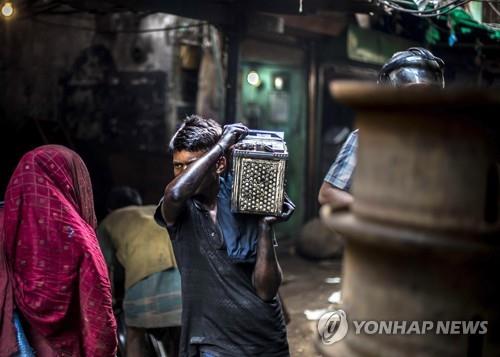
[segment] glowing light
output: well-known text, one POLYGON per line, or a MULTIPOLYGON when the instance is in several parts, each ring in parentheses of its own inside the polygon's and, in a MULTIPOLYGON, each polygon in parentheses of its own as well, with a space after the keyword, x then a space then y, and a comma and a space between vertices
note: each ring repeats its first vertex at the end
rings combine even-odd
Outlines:
POLYGON ((282 77, 278 76, 274 78, 274 86, 276 90, 282 90, 284 86, 284 81, 282 77))
POLYGON ((255 71, 250 71, 247 76, 247 82, 251 85, 255 87, 256 87, 260 86, 261 82, 261 80, 259 74, 255 71))
POLYGON ((5 17, 11 17, 14 13, 14 8, 11 2, 5 2, 2 7, 1 10, 2 15, 5 17))

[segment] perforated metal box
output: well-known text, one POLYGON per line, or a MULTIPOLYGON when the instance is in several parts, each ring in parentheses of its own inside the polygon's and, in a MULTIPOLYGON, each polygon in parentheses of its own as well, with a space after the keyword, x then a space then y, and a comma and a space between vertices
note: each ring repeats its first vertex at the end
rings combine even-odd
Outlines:
POLYGON ((283 132, 262 131, 252 130, 236 147, 233 152, 233 174, 234 178, 232 190, 231 204, 233 212, 266 215, 281 215, 284 198, 285 174, 288 154, 283 132))

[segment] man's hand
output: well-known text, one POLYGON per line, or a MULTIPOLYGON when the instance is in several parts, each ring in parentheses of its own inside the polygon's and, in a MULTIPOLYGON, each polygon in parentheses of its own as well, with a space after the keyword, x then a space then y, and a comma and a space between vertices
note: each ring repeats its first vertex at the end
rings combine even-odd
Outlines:
POLYGON ((165 188, 162 210, 163 216, 167 225, 173 225, 184 208, 186 203, 189 198, 196 194, 204 180, 214 176, 216 165, 221 156, 226 153, 227 150, 248 133, 248 129, 243 124, 233 124, 225 127, 221 138, 217 144, 207 152, 198 157, 188 165, 182 173, 177 175, 165 188))
POLYGON ((261 219, 261 224, 271 225, 275 223, 288 221, 290 217, 291 217, 295 210, 295 205, 285 193, 285 200, 284 200, 282 212, 280 216, 266 216, 262 218, 261 219))
POLYGON ((222 136, 218 143, 222 148, 225 151, 242 139, 248 134, 248 129, 244 124, 239 123, 237 124, 226 125, 223 132, 222 136))

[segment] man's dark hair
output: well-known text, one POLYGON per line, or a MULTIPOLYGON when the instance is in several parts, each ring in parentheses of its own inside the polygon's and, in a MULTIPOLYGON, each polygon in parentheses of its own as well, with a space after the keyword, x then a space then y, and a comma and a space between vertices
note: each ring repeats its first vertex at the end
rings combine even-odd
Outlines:
POLYGON ((169 148, 172 152, 185 150, 193 152, 198 151, 207 151, 217 144, 222 134, 222 127, 215 121, 211 119, 205 119, 196 115, 192 115, 187 117, 172 138, 169 145, 169 148))
POLYGON ((396 52, 386 64, 380 69, 378 81, 381 84, 390 84, 397 86, 404 84, 424 82, 433 83, 444 88, 444 61, 440 58, 434 55, 428 49, 417 47, 412 47, 405 51, 396 52))
POLYGON ((111 211, 128 206, 135 205, 142 205, 142 199, 138 191, 130 187, 126 186, 118 186, 111 189, 110 193, 108 195, 106 205, 108 210, 111 211))

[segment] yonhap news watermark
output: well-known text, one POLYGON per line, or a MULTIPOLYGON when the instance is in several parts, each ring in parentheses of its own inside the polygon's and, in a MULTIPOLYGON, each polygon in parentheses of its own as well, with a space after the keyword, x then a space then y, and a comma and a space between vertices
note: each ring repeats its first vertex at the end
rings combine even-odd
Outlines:
POLYGON ((378 335, 423 335, 427 334, 448 335, 485 335, 488 330, 488 321, 469 321, 465 320, 437 321, 432 321, 428 320, 420 321, 390 320, 355 320, 349 321, 344 310, 335 310, 327 312, 318 320, 317 329, 323 343, 329 345, 341 340, 346 336, 349 330, 355 334, 378 335))

